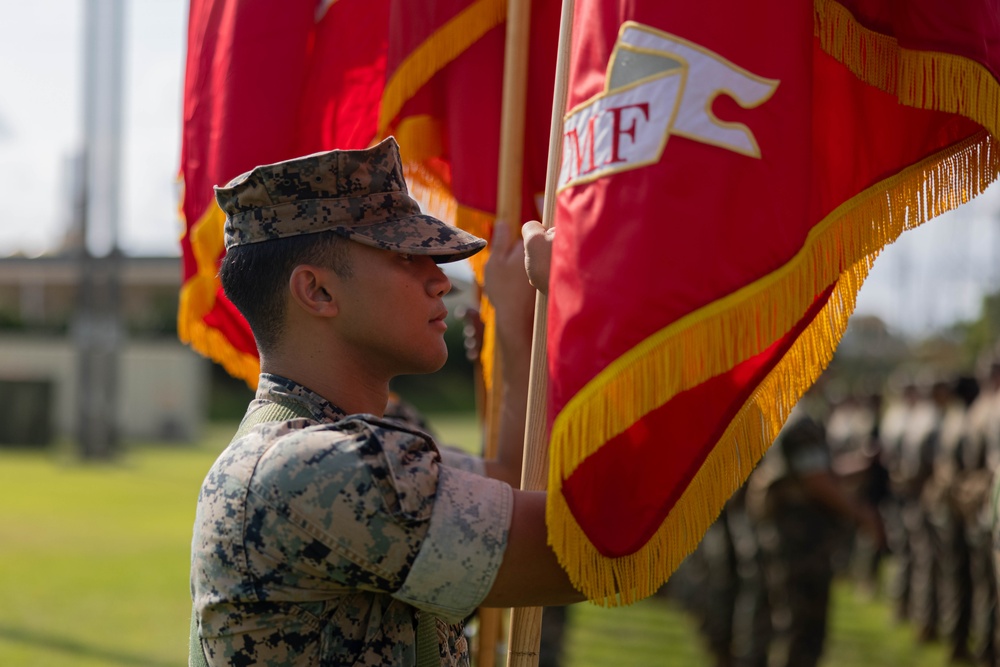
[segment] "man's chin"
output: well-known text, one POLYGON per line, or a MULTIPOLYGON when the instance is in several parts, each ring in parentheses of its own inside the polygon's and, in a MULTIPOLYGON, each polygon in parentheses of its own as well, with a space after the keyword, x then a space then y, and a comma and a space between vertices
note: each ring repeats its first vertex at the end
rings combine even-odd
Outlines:
POLYGON ((428 359, 415 363, 407 370, 398 374, 400 375, 423 375, 432 374, 440 370, 445 366, 448 356, 446 349, 440 359, 428 359))

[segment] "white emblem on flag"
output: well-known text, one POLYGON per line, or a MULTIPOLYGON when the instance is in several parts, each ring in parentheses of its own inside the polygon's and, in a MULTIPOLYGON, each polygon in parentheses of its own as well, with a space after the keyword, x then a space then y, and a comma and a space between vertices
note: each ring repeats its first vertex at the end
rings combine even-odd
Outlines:
POLYGON ((752 131, 744 124, 719 120, 710 109, 715 96, 726 94, 744 108, 754 108, 771 97, 780 82, 752 74, 711 51, 678 37, 635 22, 623 23, 607 69, 604 91, 570 111, 564 119, 562 163, 559 180, 559 189, 596 179, 611 173, 638 168, 658 161, 670 135, 676 135, 759 159, 761 152, 752 131))

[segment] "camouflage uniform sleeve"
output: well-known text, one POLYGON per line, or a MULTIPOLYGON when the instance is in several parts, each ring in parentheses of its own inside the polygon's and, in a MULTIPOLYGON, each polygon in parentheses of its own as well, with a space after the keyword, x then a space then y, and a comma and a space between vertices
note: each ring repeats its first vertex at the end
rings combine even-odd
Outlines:
POLYGON ((352 417, 333 425, 313 426, 285 436, 259 460, 250 488, 254 509, 248 518, 248 546, 260 555, 260 580, 274 579, 266 563, 287 562, 289 581, 303 575, 313 581, 307 587, 342 587, 388 594, 454 622, 466 616, 488 592, 505 549, 513 494, 507 485, 442 465, 438 450, 427 435, 373 419, 352 417))
POLYGON ((443 465, 439 472, 438 490, 428 532, 407 579, 394 597, 454 623, 469 615, 482 601, 492 587, 506 547, 512 512, 513 490, 505 483, 443 465))
POLYGON ((428 437, 369 424, 361 419, 347 419, 335 425, 312 426, 280 437, 259 460, 249 486, 247 543, 252 553, 261 553, 260 576, 265 579, 271 576, 266 570, 270 562, 288 562, 292 572, 306 572, 313 581, 323 580, 340 587, 390 594, 403 583, 427 531, 436 493, 439 456, 428 437))

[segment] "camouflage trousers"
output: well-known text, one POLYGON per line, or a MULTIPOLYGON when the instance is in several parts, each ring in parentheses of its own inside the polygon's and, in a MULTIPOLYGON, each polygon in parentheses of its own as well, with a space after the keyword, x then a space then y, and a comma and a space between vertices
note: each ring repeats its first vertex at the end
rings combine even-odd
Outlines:
POLYGON ((934 544, 935 534, 930 515, 918 500, 904 504, 902 517, 908 540, 911 565, 909 586, 910 590, 908 616, 913 623, 920 639, 936 639, 938 635, 938 625, 940 617, 938 592, 941 575, 941 564, 934 544))
POLYGON ((818 664, 825 643, 830 595, 833 576, 831 534, 832 518, 825 512, 809 508, 783 508, 771 517, 758 523, 758 534, 772 628, 768 652, 768 667, 812 667, 818 664))
POLYGON ((684 572, 692 582, 681 602, 699 618, 701 633, 717 666, 746 667, 766 667, 767 647, 770 635, 770 621, 755 529, 741 503, 730 503, 707 532, 697 549, 684 563, 684 572))
POLYGON ((948 504, 942 503, 927 512, 931 547, 937 576, 937 606, 939 621, 939 629, 954 657, 968 656, 972 613, 972 585, 970 552, 964 523, 957 511, 948 504))
POLYGON ((939 616, 937 594, 940 563, 936 560, 933 541, 934 535, 928 514, 917 497, 903 498, 893 497, 883 507, 883 514, 890 550, 897 566, 890 588, 897 620, 913 622, 919 634, 928 639, 936 636, 939 616))
POLYGON ((971 577, 973 582, 972 609, 972 622, 973 652, 979 664, 994 667, 1000 667, 1000 651, 997 650, 1000 645, 1000 617, 998 617, 998 595, 997 580, 994 565, 994 550, 993 539, 989 527, 983 525, 981 521, 973 519, 966 522, 966 532, 969 540, 971 577))

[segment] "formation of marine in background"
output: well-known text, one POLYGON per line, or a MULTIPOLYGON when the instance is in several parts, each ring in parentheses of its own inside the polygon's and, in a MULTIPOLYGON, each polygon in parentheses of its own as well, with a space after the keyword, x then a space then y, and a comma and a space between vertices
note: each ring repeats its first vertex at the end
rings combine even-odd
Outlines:
POLYGON ((911 626, 915 642, 945 642, 953 663, 1000 667, 1000 628, 993 549, 993 475, 1000 462, 1000 356, 979 363, 975 376, 944 376, 923 371, 898 371, 878 386, 835 389, 833 381, 819 383, 801 402, 771 449, 666 588, 699 617, 705 640, 719 667, 807 667, 820 661, 826 632, 830 587, 834 577, 850 578, 860 594, 885 599, 898 622, 911 626))

